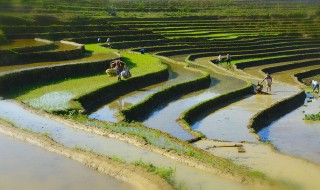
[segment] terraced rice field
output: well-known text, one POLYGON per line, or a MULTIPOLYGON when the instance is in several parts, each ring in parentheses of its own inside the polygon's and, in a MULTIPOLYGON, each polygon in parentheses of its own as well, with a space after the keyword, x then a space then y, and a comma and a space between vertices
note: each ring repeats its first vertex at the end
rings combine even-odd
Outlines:
POLYGON ((319 92, 310 92, 310 80, 320 80, 320 31, 319 2, 313 1, 276 2, 266 1, 170 1, 92 1, 81 0, 73 3, 63 0, 36 0, 31 3, 0 0, 0 57, 0 130, 1 152, 5 154, 0 173, 0 188, 11 189, 23 188, 30 189, 81 189, 111 187, 115 189, 217 189, 320 189, 320 164, 320 121, 306 120, 306 114, 319 114, 319 92), (121 59, 129 67, 132 77, 120 80, 116 77, 108 76, 106 70, 115 59, 121 59), (267 91, 265 82, 262 94, 256 94, 256 85, 263 80, 267 73, 271 74, 273 81, 271 91, 267 91), (231 54, 231 64, 226 63, 226 54, 231 54), (222 54, 222 63, 217 60, 218 54, 222 54), (145 55, 139 52, 145 48, 145 55), (84 169, 81 164, 90 167, 84 169))

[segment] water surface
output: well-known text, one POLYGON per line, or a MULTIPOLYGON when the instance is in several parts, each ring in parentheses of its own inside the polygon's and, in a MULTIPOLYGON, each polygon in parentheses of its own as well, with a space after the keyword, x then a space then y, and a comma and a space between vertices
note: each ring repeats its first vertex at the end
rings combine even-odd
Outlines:
POLYGON ((117 180, 113 178, 99 173, 75 161, 44 150, 38 147, 22 142, 0 134, 0 149, 1 153, 0 158, 1 158, 0 167, 0 189, 23 189, 42 190, 44 189, 49 190, 66 189, 70 190, 89 189, 101 190, 107 187, 117 190, 121 190, 134 189, 134 187, 126 183, 117 180))

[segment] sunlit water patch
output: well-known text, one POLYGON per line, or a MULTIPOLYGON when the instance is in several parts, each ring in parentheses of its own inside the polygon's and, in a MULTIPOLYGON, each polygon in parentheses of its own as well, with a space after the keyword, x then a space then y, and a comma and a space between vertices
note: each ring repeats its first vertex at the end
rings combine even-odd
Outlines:
POLYGON ((1 154, 0 171, 0 189, 27 189, 40 190, 47 189, 45 190, 67 189, 71 190, 86 189, 90 189, 101 190, 107 187, 117 190, 133 189, 133 187, 127 184, 105 175, 100 174, 93 170, 67 158, 48 152, 40 148, 10 138, 0 134, 0 150, 1 154))
POLYGON ((4 100, 0 100, 0 117, 8 121, 21 128, 26 129, 43 134, 47 134, 60 144, 69 147, 82 147, 100 154, 106 155, 110 157, 114 156, 118 156, 129 162, 133 162, 139 160, 150 162, 154 165, 159 167, 174 168, 175 170, 175 177, 179 183, 182 182, 190 189, 212 189, 212 187, 217 186, 221 189, 248 189, 248 187, 240 184, 211 174, 192 167, 187 166, 158 154, 145 150, 139 148, 127 143, 118 140, 106 138, 98 135, 88 133, 71 128, 68 127, 63 124, 32 113, 11 102, 4 100))
POLYGON ((319 113, 320 99, 314 99, 313 98, 311 102, 307 102, 309 98, 307 98, 304 106, 301 107, 295 110, 274 122, 269 126, 261 130, 258 134, 263 141, 268 141, 272 143, 280 151, 292 155, 310 160, 317 163, 320 163, 320 121, 309 121, 303 120, 305 114, 319 113))

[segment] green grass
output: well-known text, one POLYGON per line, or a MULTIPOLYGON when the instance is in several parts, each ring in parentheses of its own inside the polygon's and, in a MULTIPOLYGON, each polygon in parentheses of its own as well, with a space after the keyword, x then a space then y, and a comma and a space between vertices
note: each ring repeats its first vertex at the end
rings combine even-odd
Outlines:
POLYGON ((151 172, 156 174, 160 176, 166 180, 171 184, 174 184, 174 180, 173 179, 175 171, 175 170, 171 168, 157 167, 152 164, 153 163, 148 163, 144 162, 141 160, 137 161, 135 161, 134 164, 135 166, 139 166, 147 169, 148 172, 151 172))
MULTIPOLYGON (((51 111, 54 110, 63 110, 71 108, 68 102, 70 100, 74 97, 82 95, 88 93, 105 86, 118 82, 117 77, 109 77, 104 73, 91 76, 76 78, 72 78, 64 80, 54 81, 49 84, 38 86, 28 87, 28 89, 24 89, 13 96, 17 99, 26 103, 34 107, 51 111)), ((150 73, 156 72, 166 67, 158 59, 151 56, 147 54, 143 55, 124 52, 120 52, 122 60, 124 60, 130 68, 133 77, 138 76, 142 76, 150 73)), ((89 47, 102 50, 102 49, 93 45, 89 47)), ((105 52, 110 52, 110 50, 106 48, 105 52)))
POLYGON ((1 29, 0 32, 0 45, 1 45, 7 42, 7 40, 2 31, 1 29))
POLYGON ((100 45, 102 45, 105 43, 101 43, 99 44, 86 44, 85 46, 85 50, 90 52, 101 53, 106 53, 115 52, 115 49, 107 48, 100 45))
POLYGON ((305 118, 303 119, 307 120, 316 121, 320 121, 320 113, 316 114, 305 114, 305 118))
POLYGON ((278 55, 280 56, 276 56, 262 57, 253 58, 245 59, 235 60, 231 61, 232 64, 236 64, 246 62, 253 61, 257 61, 269 59, 280 58, 289 56, 287 55, 278 55))

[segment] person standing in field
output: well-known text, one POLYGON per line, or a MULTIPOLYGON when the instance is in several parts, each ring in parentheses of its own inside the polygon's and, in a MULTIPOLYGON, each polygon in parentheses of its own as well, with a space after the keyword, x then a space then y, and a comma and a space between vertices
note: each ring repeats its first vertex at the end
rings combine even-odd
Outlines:
POLYGON ((267 87, 267 92, 270 91, 271 92, 272 78, 268 73, 267 73, 265 78, 263 79, 261 83, 264 81, 266 81, 267 87))
POLYGON ((220 53, 218 56, 218 63, 220 64, 222 61, 222 57, 220 53))
POLYGON ((226 59, 227 65, 230 66, 231 62, 231 58, 230 54, 227 54, 226 59))
POLYGON ((315 92, 316 89, 319 94, 319 85, 318 81, 314 80, 312 80, 312 92, 315 92))

